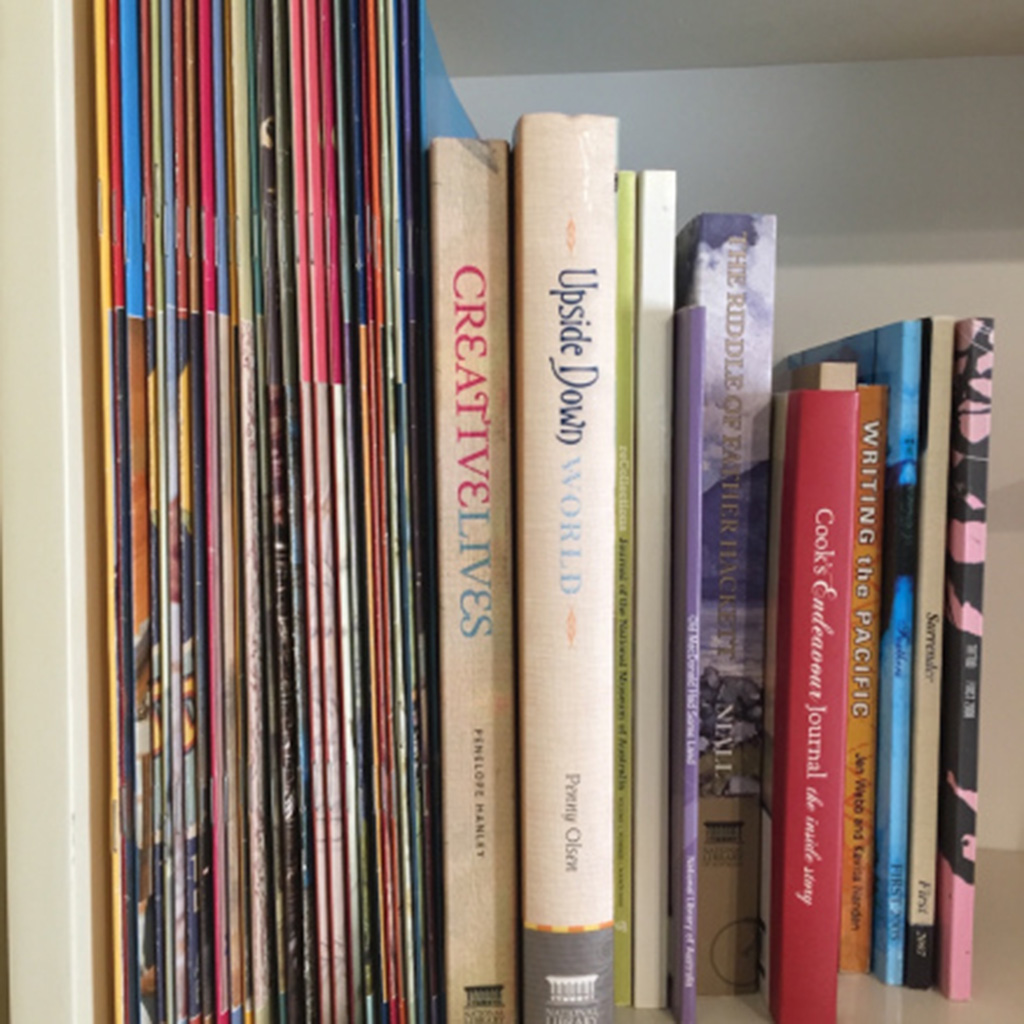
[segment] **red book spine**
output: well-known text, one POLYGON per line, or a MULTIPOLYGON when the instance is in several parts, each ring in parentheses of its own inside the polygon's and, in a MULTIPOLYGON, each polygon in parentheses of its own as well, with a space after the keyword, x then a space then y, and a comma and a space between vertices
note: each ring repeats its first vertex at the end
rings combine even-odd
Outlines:
POLYGON ((835 1021, 840 931, 846 684, 848 669, 859 396, 853 391, 796 391, 789 395, 786 423, 786 446, 780 529, 775 723, 770 942, 770 1006, 776 1024, 828 1024, 835 1021))

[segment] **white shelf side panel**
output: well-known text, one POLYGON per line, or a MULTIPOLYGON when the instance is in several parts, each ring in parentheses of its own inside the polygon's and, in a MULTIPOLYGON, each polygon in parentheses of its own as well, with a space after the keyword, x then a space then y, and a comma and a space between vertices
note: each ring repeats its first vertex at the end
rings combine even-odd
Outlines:
POLYGON ((1024 401, 1017 400, 1024 390, 1024 148, 1020 100, 1024 93, 1024 57, 994 57, 807 66, 601 74, 503 76, 456 79, 456 89, 483 137, 509 137, 521 112, 544 109, 619 115, 621 167, 664 167, 678 170, 680 224, 702 210, 745 210, 776 213, 780 219, 775 344, 779 355, 895 319, 933 314, 992 315, 997 321, 994 430, 990 481, 989 542, 981 722, 980 845, 1024 850, 1024 804, 1008 780, 1024 777, 1024 746, 1017 735, 1024 716, 1024 688, 1019 686, 1019 631, 1016 623, 1024 571, 1024 401))
POLYGON ((67 0, 0 4, 0 135, 5 141, 0 167, 0 509, 2 534, 4 747, 8 920, 9 1011, 12 1021, 90 1022, 110 1019, 106 898, 105 701, 91 688, 101 682, 97 659, 102 599, 99 507, 98 354, 96 343, 95 235, 90 50, 90 5, 67 0))

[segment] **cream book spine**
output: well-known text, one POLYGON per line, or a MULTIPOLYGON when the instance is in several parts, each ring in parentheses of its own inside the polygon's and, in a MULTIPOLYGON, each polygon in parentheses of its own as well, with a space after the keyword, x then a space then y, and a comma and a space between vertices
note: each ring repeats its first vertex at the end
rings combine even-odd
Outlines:
POLYGON ((923 320, 923 349, 921 383, 921 420, 919 448, 919 497, 917 531, 917 565, 912 710, 907 937, 904 984, 909 988, 929 989, 936 981, 935 932, 941 701, 946 580, 946 555, 950 434, 953 380, 955 320, 949 316, 923 320))
POLYGON ((505 142, 441 138, 432 142, 429 159, 433 297, 437 535, 440 605, 440 648, 446 981, 449 1020, 461 1019, 471 1009, 482 1010, 493 1024, 518 1022, 518 906, 515 786, 515 692, 512 573, 512 502, 510 436, 508 146, 505 142))
POLYGON ((523 917, 523 1020, 533 1022, 568 1019, 613 1024, 613 765, 616 328, 616 120, 608 117, 537 114, 520 119, 515 150, 515 330, 518 587, 523 917))

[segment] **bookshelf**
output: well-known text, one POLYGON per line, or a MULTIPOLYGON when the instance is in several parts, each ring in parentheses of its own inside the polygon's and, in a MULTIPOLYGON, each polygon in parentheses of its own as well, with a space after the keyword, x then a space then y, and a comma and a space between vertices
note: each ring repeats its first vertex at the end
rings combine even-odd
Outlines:
MULTIPOLYGON (((1000 329, 993 470, 983 747, 980 880, 976 1001, 955 1007, 936 996, 885 989, 866 978, 843 982, 841 1021, 996 1023, 1018 1021, 1023 1000, 1024 809, 1010 781, 1024 773, 1024 747, 1017 736, 1024 714, 1014 621, 1024 570, 1024 481, 1021 477, 1024 404, 1012 400, 1024 377, 1024 350, 1013 342, 1024 328, 1018 297, 1024 273, 1024 135, 1019 131, 1024 72, 1024 53, 1024 14, 1016 0, 868 5, 844 12, 806 0, 787 0, 768 9, 752 0, 715 5, 652 0, 626 5, 568 0, 554 8, 544 0, 431 0, 440 41, 470 112, 484 133, 507 135, 521 110, 557 107, 621 112, 623 166, 676 166, 681 172, 680 216, 715 206, 762 208, 780 213, 779 351, 895 316, 950 310, 994 313, 1000 329)), ((103 601, 97 290, 92 258, 95 220, 90 3, 0 3, 0 255, 0 548, 6 906, 1 899, 0 1019, 93 1022, 110 1021, 103 601)), ((706 1002, 703 1024, 735 1024, 766 1019, 754 999, 706 1002)), ((658 1024, 667 1014, 620 1013, 617 1024, 658 1024)))

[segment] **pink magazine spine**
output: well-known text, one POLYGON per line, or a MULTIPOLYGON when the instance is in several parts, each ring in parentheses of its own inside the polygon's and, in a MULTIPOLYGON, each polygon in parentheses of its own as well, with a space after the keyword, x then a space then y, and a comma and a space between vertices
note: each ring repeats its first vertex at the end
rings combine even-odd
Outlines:
POLYGON ((289 7, 290 24, 293 179, 296 229, 296 287, 300 381, 301 450, 303 491, 303 529, 305 540, 308 664, 308 691, 317 946, 316 957, 320 1014, 326 1020, 332 1019, 330 948, 329 888, 327 866, 327 822, 323 742, 321 621, 319 585, 320 562, 316 476, 317 453, 315 432, 313 334, 310 275, 310 203, 308 195, 306 65, 311 55, 305 52, 304 17, 311 0, 291 0, 289 7))
POLYGON ((217 1024, 226 1024, 230 1019, 224 885, 223 794, 219 781, 223 771, 222 662, 219 515, 219 449, 217 438, 219 378, 217 344, 217 268, 212 3, 203 2, 199 4, 198 28, 199 62, 201 232, 202 238, 202 300, 206 410, 206 448, 208 603, 210 742, 210 773, 212 850, 215 1002, 214 1008, 217 1024))

